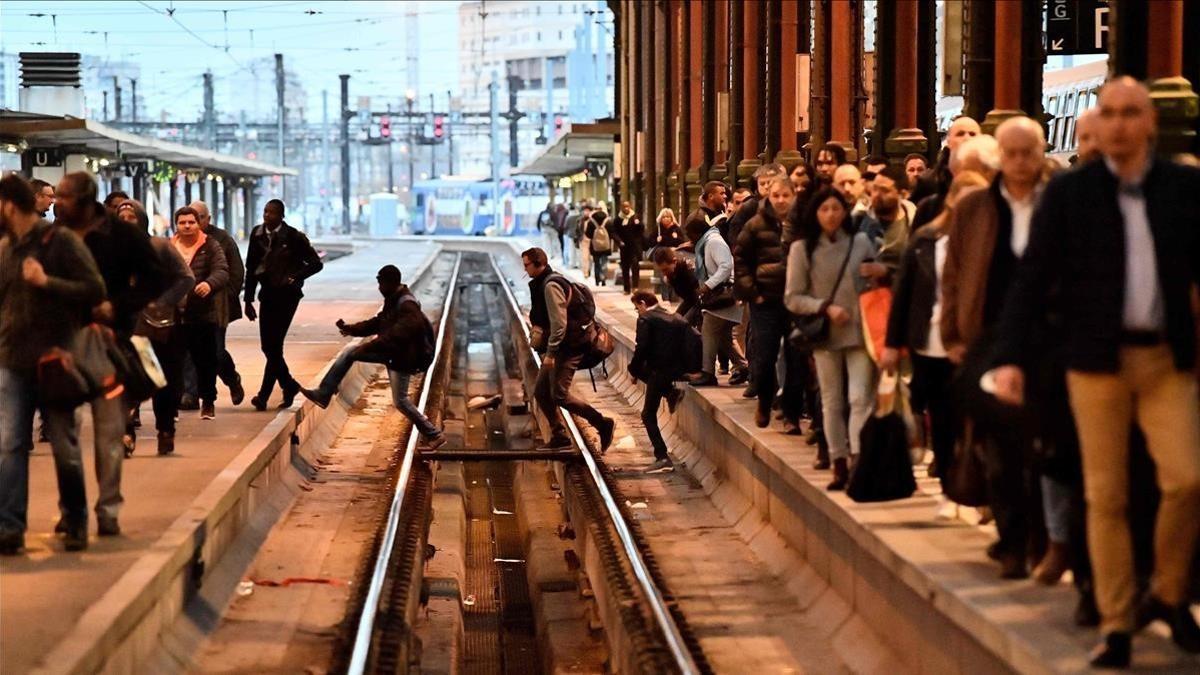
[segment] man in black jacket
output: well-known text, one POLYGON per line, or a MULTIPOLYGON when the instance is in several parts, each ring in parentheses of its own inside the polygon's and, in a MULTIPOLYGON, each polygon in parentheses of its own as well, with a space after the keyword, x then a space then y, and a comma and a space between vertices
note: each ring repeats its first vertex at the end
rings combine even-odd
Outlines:
MULTIPOLYGON (((0 269, 0 555, 16 555, 23 549, 28 497, 28 471, 34 413, 38 401, 37 362, 51 347, 67 348, 92 308, 104 299, 104 282, 84 244, 65 230, 41 220, 36 211, 34 192, 21 176, 11 174, 0 180, 0 269)), ((60 494, 60 507, 67 514, 65 546, 70 551, 88 547, 88 519, 85 481, 74 409, 49 408, 42 412, 52 449, 60 494)))
MULTIPOLYGON (((758 402, 755 418, 757 427, 765 428, 769 423, 772 406, 777 390, 776 366, 781 346, 790 325, 790 315, 783 303, 783 297, 786 278, 785 268, 791 229, 786 227, 782 215, 788 213, 795 198, 795 187, 785 175, 778 175, 769 182, 767 201, 741 231, 735 251, 735 295, 750 307, 750 330, 754 337, 753 366, 758 402)), ((783 354, 787 370, 784 395, 782 402, 786 433, 799 433, 799 417, 802 411, 805 378, 801 369, 801 357, 787 349, 785 344, 783 354)))
POLYGON ((425 370, 431 362, 436 345, 433 328, 409 287, 402 283, 401 271, 395 265, 386 265, 377 272, 378 288, 384 299, 382 308, 375 317, 349 325, 340 319, 335 323, 342 335, 359 337, 376 336, 343 350, 315 390, 300 388, 303 395, 321 408, 326 408, 338 390, 341 381, 356 362, 379 363, 387 365, 394 406, 408 418, 427 440, 427 450, 436 450, 446 442, 445 435, 413 403, 408 393, 410 377, 425 370))
POLYGON ((668 401, 669 411, 673 412, 682 394, 672 383, 685 375, 684 346, 688 341, 687 331, 694 331, 683 318, 661 306, 653 293, 646 291, 635 291, 631 299, 639 315, 636 327, 636 346, 628 367, 631 376, 644 382, 646 387, 641 417, 654 450, 655 462, 646 469, 646 473, 668 471, 674 467, 667 453, 667 447, 658 424, 657 413, 663 398, 668 401))
POLYGON ((240 404, 244 398, 244 389, 240 375, 237 371, 235 362, 226 347, 226 337, 228 325, 242 318, 243 314, 240 296, 245 280, 245 266, 237 243, 231 235, 223 229, 213 224, 210 210, 204 202, 198 200, 191 203, 190 207, 198 213, 200 227, 205 234, 217 242, 225 256, 229 273, 229 280, 222 298, 218 304, 221 315, 218 324, 218 357, 217 372, 219 379, 229 388, 231 403, 236 406, 240 404))
POLYGON ((638 288, 640 281, 640 270, 639 266, 642 256, 645 238, 645 233, 642 219, 634 213, 632 205, 628 200, 621 203, 621 210, 617 217, 614 229, 619 247, 619 260, 622 277, 623 292, 627 294, 638 288))
POLYGON ((245 315, 251 322, 260 318, 253 305, 256 295, 261 304, 260 340, 266 363, 262 384, 252 403, 256 410, 264 410, 277 381, 284 395, 280 408, 290 407, 301 387, 291 375, 284 356, 284 341, 301 299, 304 280, 319 272, 324 266, 305 235, 284 222, 285 207, 282 201, 273 198, 264 206, 263 223, 255 227, 251 234, 246 261, 245 288, 245 315))
MULTIPOLYGON (((127 340, 132 334, 138 314, 166 288, 166 270, 152 246, 147 232, 123 221, 97 201, 98 188, 94 179, 84 171, 65 174, 56 191, 56 222, 67 227, 84 241, 105 281, 108 298, 96 307, 93 314, 96 319, 112 326, 118 340, 127 340)), ((131 405, 120 397, 99 396, 90 403, 93 420, 95 467, 99 489, 96 510, 99 534, 110 537, 120 533, 117 517, 123 498, 120 492, 121 466, 125 454, 124 435, 131 405)), ((62 532, 69 528, 69 520, 65 512, 57 530, 62 532)))
POLYGON ((1058 288, 1070 402, 1078 431, 1083 464, 1088 536, 1104 642, 1092 654, 1093 667, 1127 667, 1131 659, 1131 634, 1153 620, 1165 620, 1177 645, 1190 652, 1200 652, 1200 631, 1187 603, 1189 572, 1200 522, 1200 398, 1197 393, 1195 316, 1191 303, 1191 291, 1200 280, 1200 233, 1194 223, 1200 208, 1200 172, 1150 155, 1157 125, 1148 89, 1130 77, 1120 77, 1103 86, 1099 98, 1102 159, 1056 177, 1046 189, 1033 220, 1028 247, 1019 265, 1001 319, 994 380, 998 399, 1015 404, 1023 400, 1024 378, 1019 364, 1029 337, 1029 326, 1046 314, 1046 288, 1058 288), (1144 433, 1162 494, 1155 530, 1155 568, 1148 596, 1137 603, 1127 509, 1129 430, 1135 418, 1144 433))
POLYGON ((529 284, 531 303, 529 319, 533 329, 531 339, 533 348, 543 356, 535 387, 535 400, 550 426, 551 436, 540 450, 562 450, 574 445, 559 414, 559 407, 583 418, 598 431, 602 453, 606 451, 613 439, 616 422, 571 393, 571 383, 589 343, 588 329, 595 317, 587 314, 583 294, 589 292, 551 269, 545 251, 539 248, 531 248, 522 253, 523 268, 530 278, 529 284))

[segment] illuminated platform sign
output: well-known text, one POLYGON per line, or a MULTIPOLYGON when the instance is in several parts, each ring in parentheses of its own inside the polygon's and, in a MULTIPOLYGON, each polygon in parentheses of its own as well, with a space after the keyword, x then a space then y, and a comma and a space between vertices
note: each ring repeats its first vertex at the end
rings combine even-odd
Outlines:
POLYGON ((1110 11, 1108 0, 1049 0, 1047 5, 1046 30, 1046 53, 1050 55, 1107 54, 1108 50, 1110 11))

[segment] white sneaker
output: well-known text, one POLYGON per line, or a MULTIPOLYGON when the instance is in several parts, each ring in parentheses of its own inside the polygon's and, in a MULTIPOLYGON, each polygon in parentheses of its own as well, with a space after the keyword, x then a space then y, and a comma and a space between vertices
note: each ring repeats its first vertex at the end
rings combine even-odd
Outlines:
POLYGON ((674 470, 674 466, 672 460, 667 458, 657 460, 644 470, 644 473, 649 474, 672 472, 674 470))
POLYGON ((940 520, 953 520, 957 519, 959 515, 958 510, 959 505, 940 494, 937 498, 937 503, 936 518, 940 520))

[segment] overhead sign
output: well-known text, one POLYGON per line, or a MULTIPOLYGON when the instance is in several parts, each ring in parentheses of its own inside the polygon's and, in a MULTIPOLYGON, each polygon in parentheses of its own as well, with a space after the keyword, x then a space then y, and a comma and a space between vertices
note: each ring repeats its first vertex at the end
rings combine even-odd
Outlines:
POLYGON ((587 167, 589 174, 597 177, 603 179, 608 177, 610 172, 611 164, 609 160, 597 159, 587 159, 587 167))
POLYGON ((64 160, 64 154, 62 150, 57 148, 36 148, 29 151, 32 161, 33 166, 42 167, 54 167, 63 166, 64 160))
POLYGON ((1051 55, 1108 54, 1109 26, 1111 15, 1108 0, 1048 0, 1046 23, 1046 54, 1051 55))

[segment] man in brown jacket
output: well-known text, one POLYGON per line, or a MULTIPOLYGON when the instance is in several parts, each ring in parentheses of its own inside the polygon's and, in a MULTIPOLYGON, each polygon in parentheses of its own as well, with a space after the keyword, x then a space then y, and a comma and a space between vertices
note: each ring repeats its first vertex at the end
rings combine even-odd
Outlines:
MULTIPOLYGON (((1028 240, 1031 219, 1040 188, 1044 138, 1041 126, 1029 118, 1019 117, 1005 121, 996 132, 1001 152, 1001 172, 989 187, 963 193, 956 205, 950 223, 947 257, 943 273, 941 331, 948 354, 955 363, 965 365, 963 381, 974 385, 988 368, 987 354, 994 338, 993 333, 1018 262, 1028 240)), ((973 415, 979 435, 988 440, 985 458, 991 505, 1001 541, 988 552, 1001 563, 1003 578, 1026 578, 1026 550, 1030 520, 1037 512, 1031 510, 1029 465, 1030 435, 1018 415, 1003 411, 1004 419, 987 419, 993 415, 973 415)), ((967 400, 976 399, 988 407, 990 396, 980 396, 976 384, 967 400)))

